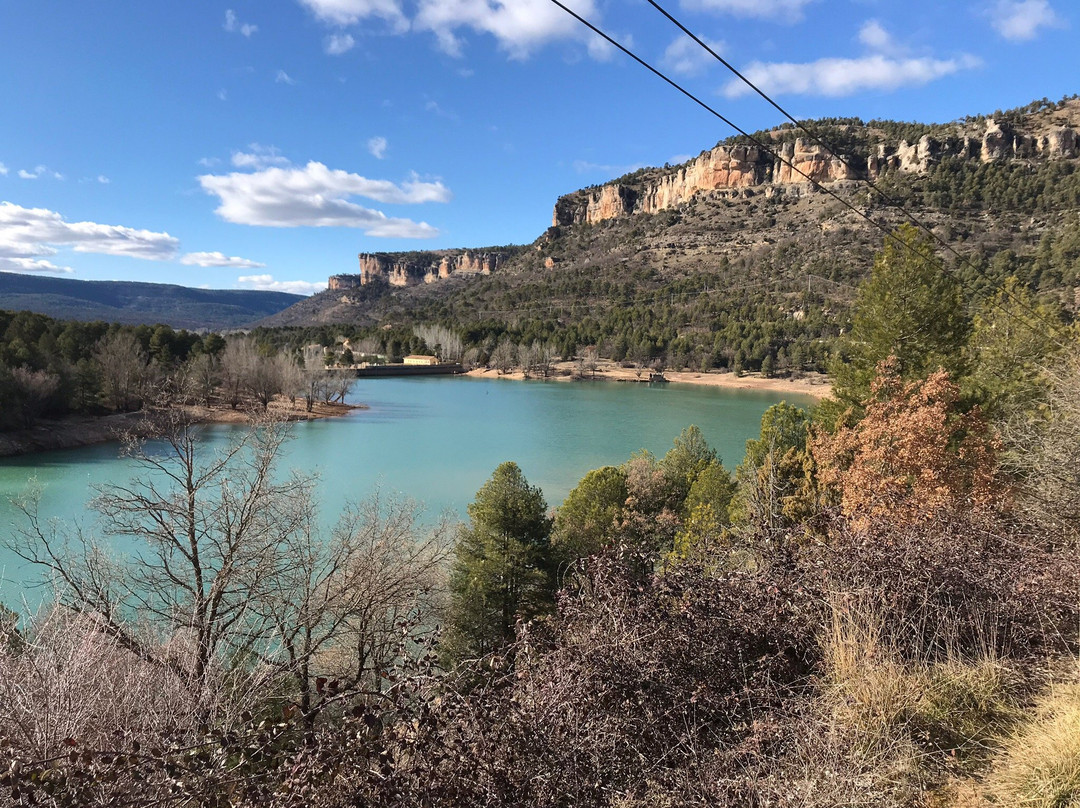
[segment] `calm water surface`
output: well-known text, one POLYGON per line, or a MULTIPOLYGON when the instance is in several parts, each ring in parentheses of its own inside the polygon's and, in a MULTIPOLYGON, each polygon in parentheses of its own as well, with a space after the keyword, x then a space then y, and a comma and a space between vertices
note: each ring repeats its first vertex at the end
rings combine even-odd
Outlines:
MULTIPOLYGON (((355 386, 350 400, 370 406, 342 418, 299 424, 283 458, 283 467, 319 474, 318 496, 329 524, 347 501, 362 499, 378 486, 384 492, 401 492, 423 502, 432 519, 445 510, 464 517, 465 507, 498 464, 508 459, 517 462, 530 482, 541 487, 550 506, 557 505, 588 470, 607 464, 618 464, 640 448, 662 455, 687 425, 696 424, 732 470, 742 457, 747 439, 756 436, 763 411, 784 398, 800 406, 810 403, 805 397, 671 384, 663 386, 607 382, 575 384, 435 377, 430 379, 362 379, 355 386)), ((8 500, 24 491, 31 477, 42 487, 41 515, 93 524, 84 507, 93 494, 92 484, 129 480, 135 470, 129 461, 118 458, 117 445, 113 444, 0 460, 0 531, 12 531, 16 518, 8 500)), ((28 573, 6 550, 0 549, 0 601, 16 602, 28 573)), ((206 429, 210 443, 224 443, 235 427, 215 426, 206 429)))

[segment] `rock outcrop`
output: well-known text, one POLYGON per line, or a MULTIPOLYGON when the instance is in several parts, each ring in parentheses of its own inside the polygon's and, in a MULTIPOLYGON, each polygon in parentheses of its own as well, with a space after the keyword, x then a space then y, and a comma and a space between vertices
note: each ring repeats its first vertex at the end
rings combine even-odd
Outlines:
POLYGON ((454 276, 487 275, 496 269, 511 253, 507 251, 443 251, 408 253, 389 253, 359 254, 359 273, 330 276, 328 283, 329 290, 340 291, 362 287, 375 283, 386 283, 391 286, 402 287, 428 283, 454 276))
POLYGON ((767 194, 780 187, 859 180, 864 177, 872 180, 889 171, 921 173, 945 157, 991 161, 1007 159, 1069 159, 1080 155, 1080 138, 1074 129, 1060 126, 1038 136, 1017 132, 1007 123, 989 119, 982 135, 938 138, 926 134, 913 143, 903 140, 894 145, 877 144, 868 157, 839 158, 812 142, 802 138, 777 144, 773 154, 756 146, 722 144, 687 163, 638 180, 629 178, 566 195, 555 203, 553 226, 593 223, 639 213, 653 213, 683 205, 700 192, 728 191, 737 194, 764 186, 767 194))

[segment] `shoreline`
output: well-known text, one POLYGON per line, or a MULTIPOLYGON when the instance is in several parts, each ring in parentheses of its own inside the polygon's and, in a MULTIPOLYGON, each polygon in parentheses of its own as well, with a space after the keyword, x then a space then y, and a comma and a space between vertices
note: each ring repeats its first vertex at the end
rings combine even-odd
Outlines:
MULTIPOLYGON (((70 449, 119 441, 124 434, 141 432, 144 425, 144 412, 139 412, 100 416, 74 415, 56 420, 41 419, 34 427, 0 434, 0 457, 16 457, 63 449, 70 449)), ((271 403, 268 411, 288 422, 310 421, 344 416, 355 410, 366 409, 366 405, 316 403, 309 414, 302 399, 295 404, 276 400, 271 403)), ((174 409, 190 414, 193 424, 243 424, 251 421, 249 413, 241 409, 180 405, 174 409)))
MULTIPOLYGON (((807 374, 802 379, 766 378, 757 373, 740 376, 731 372, 664 371, 664 375, 668 382, 720 388, 767 391, 803 395, 820 400, 831 394, 832 386, 827 376, 823 374, 807 374)), ((612 381, 634 383, 648 383, 649 369, 624 368, 613 362, 601 360, 593 377, 583 378, 577 375, 577 362, 561 362, 554 365, 554 374, 544 380, 561 382, 580 381, 612 381)), ((473 378, 501 379, 521 381, 525 378, 521 370, 500 374, 495 369, 477 368, 463 374, 473 378)))
MULTIPOLYGON (((138 433, 144 424, 143 412, 98 416, 75 415, 59 420, 42 420, 32 428, 0 434, 0 458, 22 456, 63 449, 69 449, 117 441, 126 433, 138 433)), ((832 389, 827 375, 811 374, 799 379, 765 378, 757 374, 738 375, 728 372, 665 371, 664 375, 668 382, 720 388, 765 391, 806 396, 819 400, 828 396, 832 389)), ((609 360, 600 360, 593 378, 582 378, 577 375, 577 362, 560 362, 553 365, 554 372, 545 381, 611 381, 629 383, 648 383, 649 369, 625 368, 609 360)), ((293 405, 283 399, 271 402, 269 411, 290 423, 339 417, 368 408, 363 404, 334 404, 316 403, 310 413, 301 399, 293 405)), ((244 424, 251 420, 246 410, 223 407, 208 408, 196 405, 183 405, 176 408, 188 413, 196 424, 244 424)), ((477 368, 462 374, 469 377, 520 381, 525 379, 522 371, 500 374, 495 369, 477 368)))

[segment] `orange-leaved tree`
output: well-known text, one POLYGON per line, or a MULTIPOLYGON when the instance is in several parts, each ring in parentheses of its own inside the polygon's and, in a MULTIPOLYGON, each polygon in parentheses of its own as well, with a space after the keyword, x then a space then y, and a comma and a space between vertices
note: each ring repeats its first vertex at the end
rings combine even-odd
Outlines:
POLYGON ((818 435, 812 442, 813 455, 818 467, 818 483, 831 495, 858 530, 880 519, 903 525, 927 522, 949 508, 966 507, 976 510, 1004 507, 1009 492, 997 468, 998 443, 978 409, 964 413, 958 412, 959 387, 943 369, 932 373, 925 380, 903 381, 896 360, 891 357, 878 365, 869 398, 864 402, 866 416, 852 426, 842 426, 833 434, 818 435))

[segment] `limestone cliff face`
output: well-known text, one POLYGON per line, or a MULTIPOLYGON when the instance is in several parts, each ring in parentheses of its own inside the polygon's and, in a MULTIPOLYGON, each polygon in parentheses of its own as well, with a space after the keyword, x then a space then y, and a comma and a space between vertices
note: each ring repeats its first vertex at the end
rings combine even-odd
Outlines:
POLYGON ((914 142, 901 141, 894 145, 877 145, 868 158, 838 159, 818 145, 800 138, 777 146, 781 160, 755 146, 720 145, 689 162, 643 182, 615 182, 560 197, 555 206, 552 222, 555 226, 597 222, 638 213, 654 213, 683 204, 702 192, 729 190, 736 194, 763 187, 767 192, 778 187, 857 180, 863 177, 875 179, 886 171, 923 172, 945 156, 992 161, 1006 159, 1071 159, 1080 155, 1080 137, 1073 128, 1057 127, 1038 137, 1016 132, 1006 123, 989 120, 982 135, 938 139, 927 135, 914 142))
POLYGON ((329 277, 329 290, 344 290, 381 282, 398 287, 402 287, 428 283, 458 275, 488 275, 509 255, 499 251, 476 252, 472 251, 430 251, 432 252, 358 254, 359 272, 355 275, 338 275, 329 277))
POLYGON ((360 283, 358 276, 350 275, 335 275, 328 278, 328 289, 332 291, 341 291, 359 287, 360 283))

